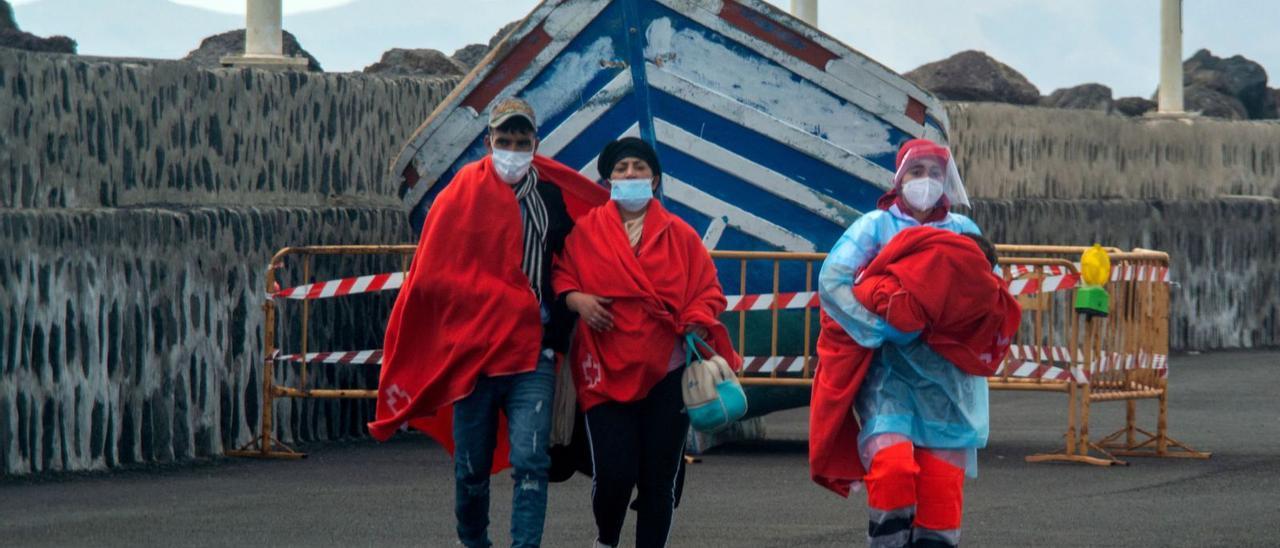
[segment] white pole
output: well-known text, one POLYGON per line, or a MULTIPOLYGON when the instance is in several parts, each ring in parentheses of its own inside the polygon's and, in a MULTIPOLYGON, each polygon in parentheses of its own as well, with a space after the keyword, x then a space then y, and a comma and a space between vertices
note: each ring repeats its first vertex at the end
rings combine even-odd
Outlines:
POLYGON ((1184 110, 1182 52, 1182 0, 1162 0, 1161 9, 1161 61, 1160 68, 1161 78, 1158 97, 1158 112, 1162 114, 1182 114, 1184 110))
POLYGON ((264 56, 279 57, 283 55, 282 23, 282 0, 247 0, 245 56, 264 56))
POLYGON ((791 14, 804 21, 817 29, 818 23, 818 17, 817 0, 791 0, 791 14))

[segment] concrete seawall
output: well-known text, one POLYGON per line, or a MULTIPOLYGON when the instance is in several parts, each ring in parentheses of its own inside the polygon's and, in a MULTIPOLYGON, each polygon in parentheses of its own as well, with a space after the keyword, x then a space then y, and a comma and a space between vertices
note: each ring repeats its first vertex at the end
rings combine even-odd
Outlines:
POLYGON ((0 47, 0 96, 7 108, 0 108, 0 176, 0 208, 75 208, 230 204, 262 206, 396 205, 396 184, 385 177, 388 166, 408 136, 457 83, 457 79, 391 79, 358 74, 280 73, 234 69, 202 70, 182 62, 131 63, 89 62, 70 55, 33 54, 0 47))
MULTIPOLYGON (((0 247, 9 251, 0 263, 6 283, 0 298, 0 458, 5 473, 96 469, 131 463, 158 462, 213 456, 247 441, 257 429, 261 406, 264 271, 275 250, 288 245, 400 242, 410 239, 401 209, 221 208, 0 212, 0 247)), ((379 349, 392 293, 314 304, 311 336, 328 350, 379 349)), ((279 436, 286 440, 333 439, 361 434, 370 407, 364 404, 285 400, 276 407, 279 436)), ((324 386, 376 387, 376 370, 354 366, 313 366, 311 382, 324 386)), ((316 262, 313 279, 324 280, 343 274, 395 271, 400 261, 363 260, 316 262)), ((297 347, 297 309, 293 307, 284 340, 297 347)), ((280 380, 297 383, 297 367, 280 367, 280 380)), ((301 283, 296 275, 285 283, 301 283)))
POLYGON ((1171 347, 1176 350, 1196 350, 1273 347, 1280 344, 1280 242, 1280 200, 1269 198, 1221 198, 1198 200, 976 200, 973 217, 993 241, 1004 243, 1065 245, 1087 245, 1098 242, 1126 249, 1139 247, 1167 251, 1171 256, 1172 304, 1170 334, 1171 347))
POLYGON ((1189 123, 1183 121, 1134 119, 1092 111, 971 103, 948 103, 952 143, 970 196, 997 199, 1131 199, 1168 200, 1202 199, 1228 195, 1252 195, 1280 198, 1280 121, 1241 122, 1202 118, 1189 123))

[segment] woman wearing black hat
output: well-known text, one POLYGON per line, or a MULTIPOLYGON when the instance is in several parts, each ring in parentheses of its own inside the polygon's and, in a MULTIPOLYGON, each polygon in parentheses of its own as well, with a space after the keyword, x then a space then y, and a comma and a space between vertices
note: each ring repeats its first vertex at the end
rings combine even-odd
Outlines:
POLYGON ((636 547, 664 546, 669 536, 674 509, 676 484, 689 424, 681 394, 681 374, 687 358, 682 338, 692 332, 735 366, 741 362, 732 349, 727 330, 717 319, 727 305, 712 261, 697 233, 687 223, 667 211, 653 196, 661 183, 661 167, 654 149, 642 139, 626 138, 610 143, 599 156, 599 175, 609 183, 612 200, 581 217, 565 242, 564 254, 556 262, 552 287, 580 317, 569 359, 580 408, 584 412, 594 471, 592 502, 598 533, 596 546, 617 546, 633 489, 637 489, 636 547))

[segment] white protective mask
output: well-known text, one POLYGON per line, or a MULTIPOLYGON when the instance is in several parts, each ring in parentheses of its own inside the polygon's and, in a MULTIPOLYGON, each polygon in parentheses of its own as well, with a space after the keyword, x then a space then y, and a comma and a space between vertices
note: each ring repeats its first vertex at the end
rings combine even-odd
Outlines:
POLYGON ((514 185, 522 181, 528 173, 534 156, 534 152, 521 152, 504 150, 494 148, 491 155, 492 164, 500 178, 509 185, 514 185))
POLYGON ((942 181, 931 178, 919 178, 905 182, 902 187, 902 194, 906 202, 913 210, 923 212, 931 209, 936 205, 943 194, 944 189, 942 181))

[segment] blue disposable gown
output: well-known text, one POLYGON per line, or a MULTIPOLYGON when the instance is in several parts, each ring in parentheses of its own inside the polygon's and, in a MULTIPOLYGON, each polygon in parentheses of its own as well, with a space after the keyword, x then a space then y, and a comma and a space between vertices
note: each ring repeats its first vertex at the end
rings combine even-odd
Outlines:
MULTIPOLYGON (((986 379, 963 373, 916 338, 918 333, 899 332, 855 299, 852 290, 854 278, 899 231, 921 224, 893 207, 889 211, 878 210, 865 214, 842 235, 823 264, 819 278, 819 293, 823 308, 862 347, 878 350, 855 401, 855 409, 862 423, 859 444, 863 464, 867 466, 876 451, 898 441, 911 441, 918 447, 938 450, 948 460, 976 476, 976 449, 985 446, 989 431, 988 403, 986 379)), ((976 224, 966 216, 950 212, 945 219, 924 225, 959 233, 981 234, 976 224)))

